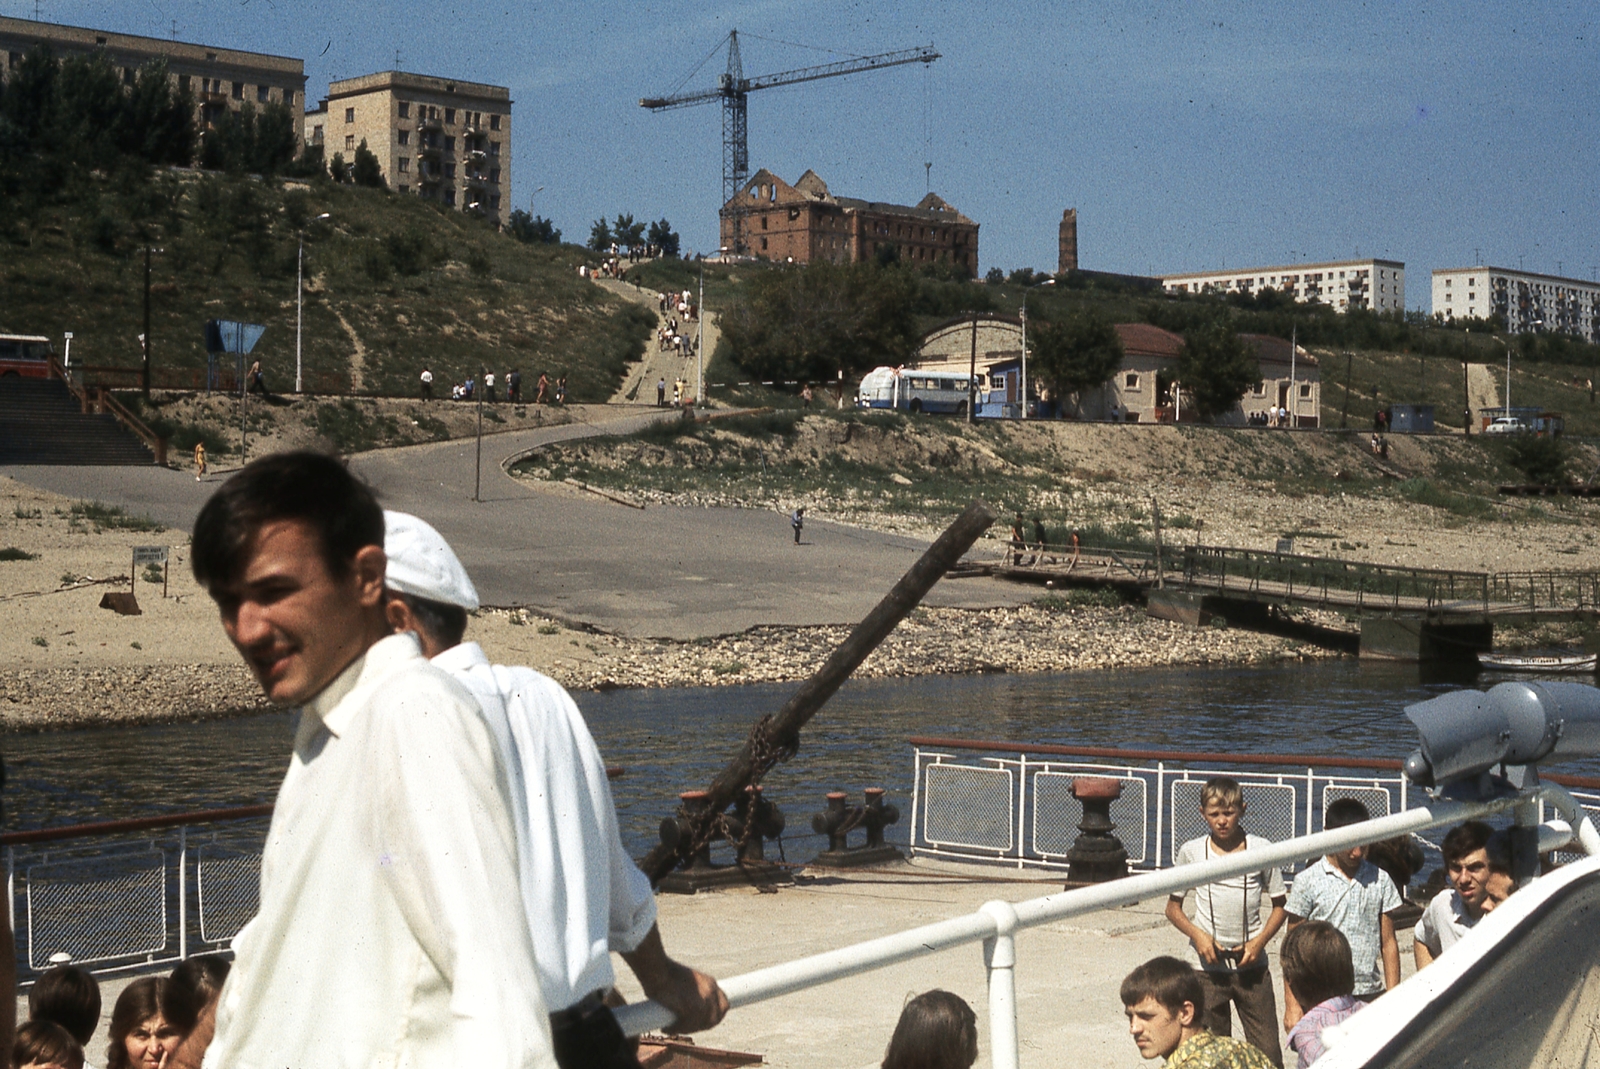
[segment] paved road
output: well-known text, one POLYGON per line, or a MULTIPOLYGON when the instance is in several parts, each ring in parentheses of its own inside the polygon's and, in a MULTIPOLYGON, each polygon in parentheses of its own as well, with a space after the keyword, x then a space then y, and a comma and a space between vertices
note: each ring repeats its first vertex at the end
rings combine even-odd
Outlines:
MULTIPOLYGON (((369 452, 352 458, 352 466, 377 488, 386 506, 417 513, 436 525, 453 544, 472 574, 486 605, 519 605, 634 637, 690 638, 737 632, 762 624, 802 625, 853 622, 862 618, 927 546, 920 540, 817 521, 807 523, 802 546, 794 546, 786 516, 772 511, 651 506, 641 511, 601 499, 538 488, 504 474, 499 462, 533 447, 575 437, 633 429, 660 415, 633 407, 594 406, 580 411, 590 422, 495 435, 484 440, 482 502, 473 502, 474 442, 466 440, 369 452)), ((198 484, 191 474, 155 468, 0 467, 0 473, 53 492, 117 504, 185 531, 222 476, 198 484)), ((930 594, 927 604, 972 607, 1017 604, 1037 595, 1032 587, 976 578, 944 581, 930 594)))

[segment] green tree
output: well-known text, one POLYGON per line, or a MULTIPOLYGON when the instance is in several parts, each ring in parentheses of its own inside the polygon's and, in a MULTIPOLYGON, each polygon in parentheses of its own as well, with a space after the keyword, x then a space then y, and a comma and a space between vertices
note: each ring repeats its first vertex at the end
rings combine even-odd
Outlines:
POLYGON ((1186 407, 1191 408, 1204 422, 1211 422, 1230 411, 1261 377, 1259 361, 1238 337, 1226 316, 1215 316, 1192 327, 1184 333, 1184 344, 1178 361, 1177 378, 1182 387, 1186 407))
POLYGON ((1564 441, 1554 436, 1536 436, 1528 434, 1513 436, 1505 445, 1506 456, 1510 464, 1525 476, 1529 483, 1542 486, 1553 486, 1565 483, 1569 452, 1564 441))
POLYGON ((511 212, 505 229, 513 238, 524 243, 537 244, 559 244, 561 240, 561 231, 553 226, 552 221, 539 216, 534 216, 524 210, 516 209, 511 212))
POLYGON ((1004 273, 999 267, 995 266, 990 268, 985 276, 985 282, 990 285, 1000 285, 1005 281, 1005 277, 1004 273))
POLYGON ((21 145, 31 147, 43 144, 54 120, 59 73, 59 64, 48 45, 40 45, 28 51, 6 79, 2 115, 10 122, 21 145))
POLYGON ((352 169, 352 178, 355 185, 372 188, 385 188, 385 183, 378 158, 368 148, 366 140, 362 139, 356 149, 352 169))
POLYGON ((174 93, 166 60, 156 60, 141 67, 132 86, 128 90, 117 134, 118 146, 123 153, 143 159, 153 164, 173 164, 185 166, 193 161, 197 140, 193 117, 194 103, 192 94, 186 89, 174 93))
POLYGON ((350 168, 343 156, 342 152, 335 151, 328 165, 328 175, 335 184, 348 184, 351 180, 350 168))
POLYGON ((607 252, 613 243, 613 235, 609 223, 603 217, 594 221, 591 226, 591 233, 587 244, 589 248, 597 252, 607 252))
POLYGON ((1091 310, 1086 309, 1048 320, 1036 320, 1030 333, 1033 350, 1033 364, 1038 374, 1052 381, 1060 393, 1080 394, 1103 385, 1116 371, 1121 364, 1124 352, 1120 337, 1111 323, 1091 310))
POLYGON ((850 371, 906 362, 921 335, 912 311, 915 284, 907 271, 870 264, 837 264, 821 262, 799 267, 764 272, 754 277, 720 317, 722 345, 737 363, 759 376, 810 380, 833 379, 839 369, 850 371))
POLYGON ((649 244, 658 248, 662 256, 668 258, 677 258, 680 253, 680 238, 665 217, 658 221, 650 224, 646 240, 649 244))
POLYGON ((631 251, 643 245, 645 240, 646 224, 642 222, 636 222, 631 213, 623 214, 619 213, 612 225, 612 238, 620 246, 631 251))
POLYGON ((123 125, 124 95, 120 78, 104 51, 90 54, 70 56, 61 62, 55 102, 53 132, 59 150, 71 163, 92 168, 109 168, 118 158, 117 131, 123 125))

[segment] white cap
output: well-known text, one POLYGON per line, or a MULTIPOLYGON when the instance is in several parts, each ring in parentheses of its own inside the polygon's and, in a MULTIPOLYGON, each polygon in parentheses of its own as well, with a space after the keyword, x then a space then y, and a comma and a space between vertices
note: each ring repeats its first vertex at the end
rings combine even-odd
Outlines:
POLYGON ((436 529, 416 516, 385 509, 386 534, 384 547, 387 558, 386 587, 399 593, 472 610, 479 609, 479 597, 471 580, 457 556, 436 529))

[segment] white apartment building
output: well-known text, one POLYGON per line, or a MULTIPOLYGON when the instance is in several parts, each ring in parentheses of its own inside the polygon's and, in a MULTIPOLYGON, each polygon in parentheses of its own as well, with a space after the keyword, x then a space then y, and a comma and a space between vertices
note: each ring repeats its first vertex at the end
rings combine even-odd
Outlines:
POLYGON ((1432 274, 1432 307, 1435 317, 1445 320, 1502 317, 1509 333, 1552 332, 1576 335, 1592 342, 1600 342, 1600 283, 1485 266, 1434 270, 1432 274))
POLYGON ((1297 302, 1326 304, 1341 312, 1351 309, 1367 309, 1379 312, 1404 311, 1404 266, 1403 262, 1375 259, 1333 262, 1249 268, 1229 271, 1194 272, 1161 276, 1164 289, 1170 293, 1202 293, 1255 292, 1267 289, 1276 289, 1292 295, 1297 302))

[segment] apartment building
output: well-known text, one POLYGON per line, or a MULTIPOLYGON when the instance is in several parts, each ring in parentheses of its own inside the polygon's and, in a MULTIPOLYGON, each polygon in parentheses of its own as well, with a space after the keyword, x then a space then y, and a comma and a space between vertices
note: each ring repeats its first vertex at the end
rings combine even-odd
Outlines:
POLYGON ((1240 292, 1251 293, 1267 289, 1276 289, 1293 296, 1297 302, 1326 304, 1341 312, 1353 309, 1366 309, 1379 312, 1404 311, 1404 264, 1394 260, 1366 259, 1333 262, 1248 268, 1231 271, 1195 272, 1160 276, 1164 289, 1172 293, 1240 292))
POLYGON ((509 212, 511 173, 511 96, 505 87, 389 70, 330 83, 328 97, 305 116, 305 142, 322 146, 327 159, 340 152, 348 163, 362 140, 378 160, 385 182, 396 192, 414 194, 465 211, 475 211, 498 223, 509 212))
POLYGON ((48 46, 57 57, 104 52, 127 85, 132 83, 140 66, 155 60, 165 60, 175 89, 191 91, 196 103, 196 121, 201 130, 211 127, 225 110, 239 111, 247 102, 257 107, 270 103, 284 104, 294 118, 297 142, 302 136, 305 78, 303 60, 286 57, 0 16, 0 81, 10 77, 27 52, 40 45, 48 46))
POLYGON ((1557 332, 1575 335, 1592 342, 1600 342, 1600 283, 1486 266, 1434 270, 1432 274, 1432 308, 1434 316, 1444 320, 1502 318, 1509 333, 1557 332))
POLYGON ((858 262, 874 258, 882 247, 894 246, 901 261, 916 264, 943 262, 953 264, 971 277, 977 274, 979 225, 932 192, 912 207, 834 196, 822 179, 809 169, 793 186, 763 168, 721 209, 721 245, 764 259, 805 263, 815 261, 858 262))

